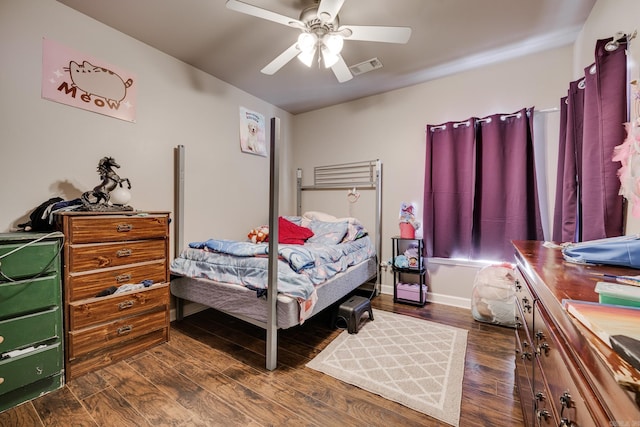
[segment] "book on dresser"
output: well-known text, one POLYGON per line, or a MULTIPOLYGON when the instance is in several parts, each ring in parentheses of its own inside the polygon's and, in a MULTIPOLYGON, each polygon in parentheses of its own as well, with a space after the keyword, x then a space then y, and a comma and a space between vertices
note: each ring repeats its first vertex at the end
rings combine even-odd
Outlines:
POLYGON ((568 312, 606 344, 611 347, 626 361, 636 369, 640 369, 640 308, 575 300, 563 300, 563 305, 568 312))
POLYGON ((610 336, 621 335, 628 336, 638 340, 640 339, 640 308, 607 304, 585 301, 564 299, 562 304, 568 312, 604 342, 610 346, 610 336))
POLYGON ((169 339, 169 307, 170 301, 168 263, 169 243, 169 214, 165 212, 89 212, 68 211, 56 215, 56 226, 65 236, 63 255, 63 287, 65 342, 65 372, 67 381, 134 355, 169 339))

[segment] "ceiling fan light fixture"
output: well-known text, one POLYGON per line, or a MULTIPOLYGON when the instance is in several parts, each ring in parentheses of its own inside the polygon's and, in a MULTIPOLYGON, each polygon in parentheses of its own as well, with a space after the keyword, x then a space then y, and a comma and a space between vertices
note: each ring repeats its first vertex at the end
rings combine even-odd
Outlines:
POLYGON ((303 50, 297 57, 302 63, 308 67, 311 67, 312 64, 315 56, 316 50, 315 46, 311 46, 313 47, 309 50, 305 51, 303 50))
POLYGON ((317 37, 314 33, 304 32, 299 35, 298 40, 298 47, 302 52, 306 52, 315 51, 315 47, 317 43, 317 37))
POLYGON ((321 50, 325 68, 329 68, 336 64, 338 62, 339 58, 339 54, 334 53, 330 51, 330 49, 325 46, 323 46, 321 50))
POLYGON ((322 39, 323 43, 332 54, 337 55, 340 53, 343 47, 344 43, 343 37, 337 34, 327 34, 322 39))

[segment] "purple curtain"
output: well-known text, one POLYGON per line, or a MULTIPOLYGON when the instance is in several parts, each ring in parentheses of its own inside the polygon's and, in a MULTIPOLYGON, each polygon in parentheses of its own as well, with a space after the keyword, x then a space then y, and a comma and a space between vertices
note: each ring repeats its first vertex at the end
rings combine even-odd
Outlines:
POLYGON ((426 126, 426 157, 424 186, 423 233, 425 244, 425 255, 431 257, 459 257, 468 258, 471 253, 471 243, 475 154, 475 127, 473 120, 468 123, 459 124, 451 122, 438 126, 426 126))
POLYGON ((513 254, 511 240, 541 240, 543 236, 537 193, 532 133, 533 111, 522 110, 513 114, 498 114, 482 119, 471 118, 464 122, 456 123, 451 122, 436 126, 427 126, 423 221, 424 226, 425 254, 431 257, 452 257, 500 260, 512 260, 513 254))
POLYGON ((477 130, 477 167, 475 196, 472 258, 477 259, 511 260, 513 256, 512 240, 544 240, 540 214, 536 180, 532 132, 533 126, 533 108, 521 110, 513 114, 496 114, 484 119, 477 130))
POLYGON ((622 42, 616 50, 609 51, 604 48, 611 39, 597 41, 595 52, 595 63, 585 69, 585 78, 570 84, 566 104, 562 103, 558 172, 554 217, 553 240, 560 242, 583 241, 622 235, 624 231, 623 198, 619 194, 620 183, 616 173, 621 164, 612 161, 613 149, 625 139, 625 130, 622 124, 627 121, 626 80, 626 42, 622 42))

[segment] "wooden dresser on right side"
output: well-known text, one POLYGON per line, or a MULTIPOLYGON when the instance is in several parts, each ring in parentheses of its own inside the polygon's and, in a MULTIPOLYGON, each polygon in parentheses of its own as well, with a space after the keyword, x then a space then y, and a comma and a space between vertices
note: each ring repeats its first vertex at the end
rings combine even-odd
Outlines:
POLYGON ((169 339, 169 308, 170 302, 168 265, 169 237, 169 214, 165 212, 87 212, 69 211, 56 215, 56 224, 65 237, 63 256, 64 271, 63 278, 65 338, 65 372, 67 381, 138 353, 169 339), (144 282, 151 286, 144 287, 144 282))
POLYGON ((516 380, 526 426, 603 427, 625 427, 640 426, 640 373, 624 361, 609 347, 565 311, 562 305, 564 298, 598 302, 598 295, 594 290, 596 283, 603 278, 594 274, 637 275, 636 270, 613 267, 588 266, 565 262, 560 249, 546 247, 540 241, 515 241, 516 259, 521 278, 516 283, 516 380))

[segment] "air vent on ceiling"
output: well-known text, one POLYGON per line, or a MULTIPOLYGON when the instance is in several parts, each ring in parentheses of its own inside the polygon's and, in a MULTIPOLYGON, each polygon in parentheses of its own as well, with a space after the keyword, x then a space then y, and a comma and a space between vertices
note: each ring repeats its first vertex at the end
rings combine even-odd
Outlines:
POLYGON ((372 59, 359 63, 350 67, 349 68, 354 76, 358 75, 377 69, 382 68, 382 62, 377 58, 372 58, 372 59))

